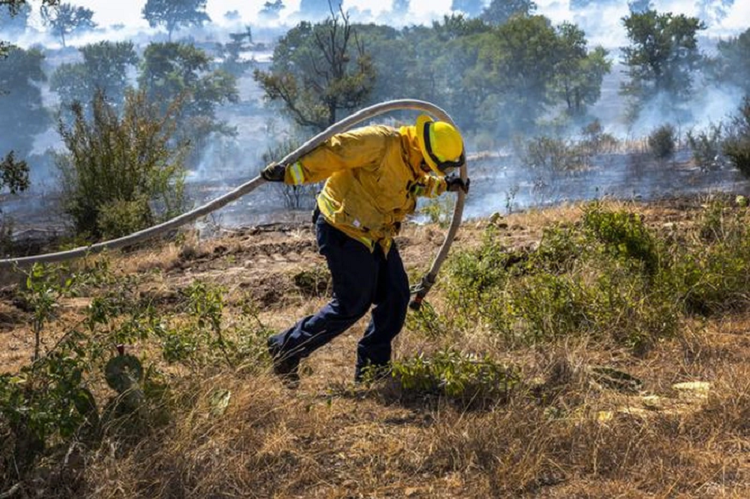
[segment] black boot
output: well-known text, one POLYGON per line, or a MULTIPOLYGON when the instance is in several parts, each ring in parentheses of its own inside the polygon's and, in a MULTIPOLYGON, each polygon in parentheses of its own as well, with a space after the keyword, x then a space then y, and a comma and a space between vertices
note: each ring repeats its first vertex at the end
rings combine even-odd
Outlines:
POLYGON ((288 388, 296 388, 299 383, 299 369, 300 357, 285 351, 270 337, 267 344, 269 353, 273 362, 273 372, 282 379, 282 381, 288 388))

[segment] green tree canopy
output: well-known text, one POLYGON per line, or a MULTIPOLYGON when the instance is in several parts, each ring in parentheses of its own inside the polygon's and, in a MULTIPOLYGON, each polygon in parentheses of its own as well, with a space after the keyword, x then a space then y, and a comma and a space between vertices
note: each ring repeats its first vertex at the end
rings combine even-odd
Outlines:
POLYGON ((285 8, 283 0, 277 0, 271 1, 269 0, 264 3, 263 8, 259 11, 259 15, 261 19, 271 20, 275 20, 279 18, 281 10, 285 8))
POLYGON ((29 169, 26 162, 17 160, 13 151, 10 151, 0 162, 0 193, 6 188, 12 195, 25 190, 29 187, 29 169))
POLYGON ((555 75, 552 81, 552 92, 555 97, 562 100, 565 104, 566 113, 571 116, 578 117, 583 115, 587 107, 599 100, 603 78, 611 69, 611 61, 607 60, 608 52, 602 46, 596 47, 590 53, 587 48, 587 43, 584 32, 574 24, 564 23, 557 27, 559 46, 557 53, 559 58, 555 70, 555 75))
POLYGON ((545 16, 533 16, 527 17, 517 16, 492 31, 480 48, 477 69, 481 71, 486 79, 483 90, 488 99, 484 105, 493 107, 496 112, 494 121, 500 134, 508 137, 514 134, 527 132, 535 127, 537 119, 543 114, 550 102, 549 84, 554 78, 559 58, 557 51, 559 44, 556 31, 545 16))
MULTIPOLYGON (((0 0, 0 16, 4 15, 7 11, 9 17, 4 19, 8 22, 13 23, 12 17, 20 15, 23 20, 24 29, 26 25, 25 19, 28 17, 24 17, 24 12, 30 12, 30 2, 26 0, 0 0)), ((5 54, 9 47, 8 43, 0 39, 0 57, 5 54)), ((42 6, 57 4, 58 0, 42 0, 42 6)), ((0 29, 5 25, 0 21, 0 29)))
POLYGON ((662 14, 652 9, 642 13, 632 13, 623 20, 631 44, 622 49, 623 63, 627 66, 628 80, 621 86, 621 93, 630 98, 631 109, 630 118, 634 119, 638 114, 642 106, 658 97, 671 105, 678 106, 688 101, 692 95, 694 75, 703 59, 697 44, 697 32, 706 28, 698 18, 668 13, 662 14))
POLYGON ((92 19, 94 14, 92 10, 67 3, 53 5, 43 5, 41 9, 42 19, 45 24, 49 27, 52 34, 58 37, 64 48, 66 45, 66 37, 71 34, 77 32, 92 29, 96 26, 92 19))
POLYGON ((0 3, 0 30, 10 33, 15 34, 24 32, 27 26, 32 10, 31 5, 24 3, 14 7, 12 5, 0 3))
POLYGON ((653 2, 650 0, 628 0, 628 6, 630 13, 642 13, 653 9, 653 2))
POLYGON ((94 96, 97 91, 101 92, 109 103, 118 108, 122 105, 126 89, 128 85, 127 74, 128 68, 136 66, 139 60, 132 42, 114 42, 104 41, 84 46, 78 50, 83 54, 83 62, 77 63, 63 63, 55 70, 50 79, 50 89, 59 93, 62 106, 68 106, 75 101, 81 103, 85 111, 89 109, 94 96))
POLYGON ((192 45, 170 42, 149 44, 144 51, 141 72, 138 78, 138 87, 144 91, 149 101, 155 103, 165 112, 176 100, 181 103, 176 118, 180 125, 177 136, 189 140, 197 152, 201 151, 211 133, 231 134, 235 131, 216 119, 216 107, 226 102, 237 102, 239 98, 236 77, 222 70, 211 70, 210 64, 212 60, 204 51, 192 45))
POLYGON ((173 32, 180 27, 199 26, 206 22, 210 22, 210 18, 206 12, 206 8, 207 0, 147 0, 142 10, 142 16, 148 22, 151 27, 164 26, 168 34, 168 40, 171 41, 173 32))
POLYGON ((515 16, 530 16, 536 9, 536 4, 530 0, 491 0, 488 6, 482 11, 481 18, 489 24, 496 25, 501 25, 507 22, 515 16))
POLYGON ((718 43, 718 49, 719 55, 713 61, 713 75, 717 83, 724 84, 728 83, 736 86, 742 90, 746 95, 750 95, 750 29, 748 29, 738 36, 727 40, 723 40, 718 43))
POLYGON ((0 116, 0 157, 14 150, 19 157, 26 157, 32 149, 35 135, 44 131, 49 125, 49 116, 43 106, 40 84, 47 80, 42 68, 44 56, 38 49, 25 50, 11 45, 5 58, 0 59, 0 116))
POLYGON ((736 0, 696 0, 696 5, 698 9, 697 17, 706 22, 712 24, 720 22, 727 17, 729 11, 734 4, 736 0))
POLYGON ((360 107, 366 100, 371 91, 375 74, 370 57, 357 35, 346 14, 342 12, 316 24, 302 22, 288 32, 280 41, 274 51, 273 64, 268 72, 256 70, 254 76, 261 86, 269 100, 281 102, 287 112, 299 126, 322 130, 336 122, 341 111, 347 112, 360 107))

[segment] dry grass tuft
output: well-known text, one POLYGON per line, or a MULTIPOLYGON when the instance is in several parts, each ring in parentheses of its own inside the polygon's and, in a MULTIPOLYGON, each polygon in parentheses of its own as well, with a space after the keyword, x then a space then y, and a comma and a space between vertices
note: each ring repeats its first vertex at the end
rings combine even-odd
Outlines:
MULTIPOLYGON (((132 498, 223 497, 276 498, 453 498, 750 497, 750 366, 750 317, 745 310, 731 310, 703 318, 686 317, 675 336, 661 338, 639 355, 613 339, 575 335, 511 346, 483 321, 460 325, 440 281, 428 298, 437 315, 404 331, 395 344, 396 357, 403 360, 421 352, 427 356, 446 348, 483 355, 518 369, 520 380, 506 396, 476 405, 435 392, 407 391, 392 379, 362 387, 350 384, 356 343, 367 319, 303 362, 303 378, 299 390, 288 390, 270 373, 267 357, 247 357, 233 369, 214 363, 185 366, 166 365, 159 355, 158 343, 128 347, 161 371, 171 387, 158 407, 168 408, 169 421, 131 429, 111 427, 100 444, 78 451, 75 481, 61 487, 63 474, 37 474, 23 483, 21 493, 32 496, 35 489, 50 497, 132 498), (625 373, 641 382, 634 390, 598 376, 597 366, 625 373), (691 393, 673 388, 680 382, 700 382, 705 389, 691 393)), ((321 262, 310 231, 243 233, 215 241, 170 243, 111 258, 115 275, 137 275, 133 290, 141 300, 190 324, 178 302, 181 290, 197 280, 224 288, 223 326, 251 336, 242 323, 243 307, 256 307, 263 334, 288 327, 298 318, 313 312, 327 300, 327 283, 318 280, 321 262)), ((504 217, 503 244, 512 249, 537 242, 544 228, 557 223, 574 223, 582 214, 580 205, 504 217)), ((438 227, 407 227, 400 244, 411 275, 422 275, 439 244, 438 227)), ((642 205, 616 202, 614 209, 643 212, 650 227, 688 226, 696 219, 696 203, 642 205)), ((17 358, 28 357, 28 342, 22 345, 18 336, 27 333, 28 312, 18 311, 10 298, 0 301, 0 338, 17 358)), ((463 227, 455 251, 476 247, 487 221, 463 227)), ((82 296, 63 307, 66 325, 80 320, 90 296, 82 296)), ((72 469, 57 463, 49 469, 72 469)))

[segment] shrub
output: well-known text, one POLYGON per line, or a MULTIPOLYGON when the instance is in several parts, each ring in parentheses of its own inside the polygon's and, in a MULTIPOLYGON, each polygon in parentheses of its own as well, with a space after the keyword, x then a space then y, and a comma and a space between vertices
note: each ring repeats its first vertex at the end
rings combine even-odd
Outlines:
POLYGON ((670 123, 659 127, 652 132, 648 138, 648 145, 651 152, 657 159, 664 160, 672 158, 675 152, 676 147, 675 143, 676 139, 674 127, 670 123))
POLYGON ((692 152, 693 158, 697 166, 706 171, 715 170, 719 168, 723 165, 725 158, 722 152, 722 124, 717 125, 711 125, 708 130, 702 131, 694 135, 691 131, 687 135, 687 140, 692 152))
POLYGON ((442 228, 446 228, 450 224, 455 204, 455 197, 451 196, 443 196, 427 200, 421 207, 419 211, 424 214, 429 218, 430 223, 437 224, 442 228))
POLYGON ((519 380, 519 374, 514 368, 502 365, 486 356, 481 357, 451 349, 437 351, 431 358, 421 353, 407 359, 393 362, 393 376, 401 385, 404 390, 425 393, 433 393, 443 395, 466 404, 474 405, 505 399, 519 380))
POLYGON ((586 234, 603 245, 602 250, 615 257, 623 260, 640 262, 647 273, 652 275, 656 272, 659 262, 658 244, 645 225, 640 215, 626 212, 614 212, 603 210, 598 203, 593 203, 586 208, 583 219, 583 229, 586 234))
POLYGON ((24 191, 29 187, 29 169, 27 163, 16 159, 13 150, 0 162, 0 191, 7 188, 11 194, 24 191))
POLYGON ((521 159, 524 164, 532 168, 546 171, 565 172, 577 171, 587 168, 589 164, 589 158, 578 146, 569 144, 561 139, 546 137, 537 137, 527 142, 524 146, 521 159))
POLYGON ((613 135, 604 132, 603 128, 600 121, 596 119, 582 129, 583 136, 584 138, 581 144, 581 146, 587 149, 590 154, 599 154, 606 151, 612 151, 617 147, 618 141, 613 135))
POLYGON ((91 122, 86 120, 83 108, 79 103, 73 105, 74 123, 68 128, 61 120, 59 130, 68 151, 58 156, 56 161, 63 174, 63 200, 65 212, 72 217, 77 233, 96 238, 121 236, 181 213, 186 207, 183 160, 187 145, 174 145, 172 139, 175 130, 173 109, 164 116, 159 115, 156 107, 146 102, 144 94, 131 91, 126 94, 122 116, 98 93, 94 98, 91 122))
POLYGON ((724 142, 723 147, 724 152, 733 166, 739 170, 745 177, 750 177, 750 97, 746 97, 737 115, 733 117, 727 132, 727 137, 724 142))

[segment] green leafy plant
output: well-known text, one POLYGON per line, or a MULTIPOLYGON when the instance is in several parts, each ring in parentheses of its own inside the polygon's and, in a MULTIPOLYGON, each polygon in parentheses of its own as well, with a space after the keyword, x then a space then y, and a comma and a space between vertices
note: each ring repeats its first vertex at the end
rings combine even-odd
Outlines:
POLYGON ((121 236, 181 213, 187 206, 184 191, 184 177, 183 158, 187 151, 186 145, 175 145, 171 140, 176 127, 172 119, 175 109, 160 118, 154 106, 146 102, 144 93, 126 92, 122 115, 99 94, 94 97, 91 122, 87 119, 80 104, 73 104, 74 123, 70 128, 60 122, 60 133, 69 152, 57 156, 57 164, 63 174, 65 212, 72 217, 77 233, 97 238, 121 236))
POLYGON ((665 124, 655 129, 648 137, 648 145, 650 150, 654 157, 660 160, 665 160, 673 157, 676 149, 676 143, 675 130, 673 126, 669 124, 665 124))
POLYGON ((715 125, 711 124, 708 129, 696 133, 690 132, 687 133, 687 140, 692 152, 693 159, 700 168, 705 171, 715 170, 722 167, 727 160, 722 151, 722 140, 723 130, 721 124, 715 125))
POLYGON ((498 363, 487 356, 478 356, 447 348, 429 356, 420 353, 410 358, 394 362, 392 368, 393 377, 398 381, 404 390, 422 393, 437 393, 466 404, 481 404, 491 401, 496 402, 506 398, 519 381, 520 377, 516 369, 498 363))
POLYGON ((727 136, 723 145, 723 151, 729 159, 732 165, 740 171, 746 177, 750 176, 750 97, 746 97, 739 109, 737 114, 733 117, 727 131, 727 136))
POLYGON ((640 215, 626 212, 614 212, 602 210, 599 204, 593 203, 586 208, 583 219, 583 229, 586 234, 602 244, 602 250, 625 261, 633 261, 641 263, 645 271, 649 274, 653 274, 657 271, 659 263, 659 250, 655 239, 645 225, 640 215))

